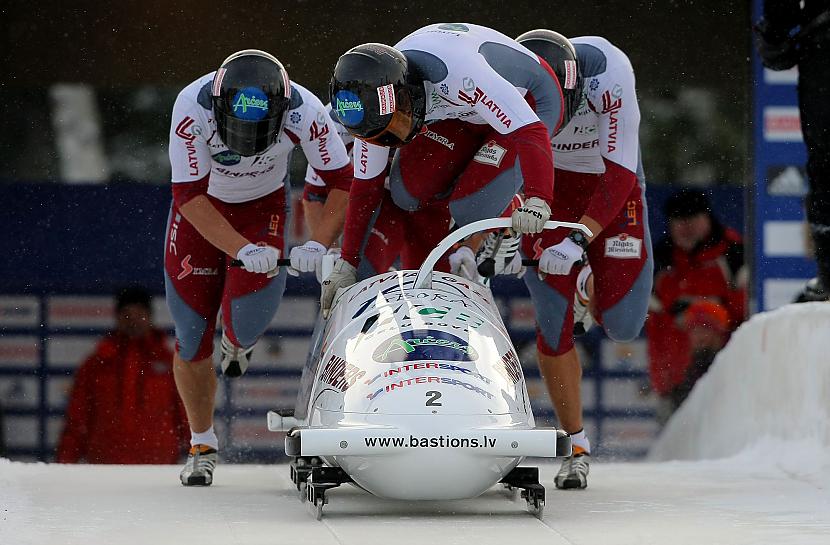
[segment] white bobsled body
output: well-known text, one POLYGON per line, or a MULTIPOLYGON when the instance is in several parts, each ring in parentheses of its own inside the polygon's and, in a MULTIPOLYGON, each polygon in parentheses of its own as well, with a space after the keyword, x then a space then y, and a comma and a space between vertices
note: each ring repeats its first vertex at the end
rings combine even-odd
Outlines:
POLYGON ((536 431, 520 363, 488 288, 449 274, 434 272, 431 289, 411 289, 418 271, 400 271, 377 276, 358 283, 342 295, 324 331, 319 365, 308 409, 308 429, 301 432, 301 454, 324 456, 331 464, 340 466, 360 485, 378 496, 406 499, 441 499, 474 497, 489 488, 520 462, 522 456, 556 453, 556 432, 536 431), (525 429, 525 437, 508 433, 525 429))
MULTIPOLYGON (((461 277, 432 270, 439 257, 454 240, 449 236, 428 258, 420 271, 388 272, 357 283, 340 294, 322 331, 317 331, 295 411, 297 426, 291 429, 285 444, 293 456, 320 457, 329 465, 341 467, 356 484, 381 497, 419 500, 470 498, 480 494, 504 478, 525 456, 552 457, 570 454, 570 438, 557 429, 536 429, 521 365, 489 288, 461 277)), ((503 227, 504 220, 487 220, 458 230, 453 236, 462 237, 477 228, 503 227)), ((278 422, 268 428, 281 429, 278 422)))

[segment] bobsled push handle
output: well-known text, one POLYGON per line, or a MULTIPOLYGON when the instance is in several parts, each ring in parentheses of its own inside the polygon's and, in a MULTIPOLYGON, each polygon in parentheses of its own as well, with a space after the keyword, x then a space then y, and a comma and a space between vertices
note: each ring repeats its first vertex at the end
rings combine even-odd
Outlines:
MULTIPOLYGON (((420 289, 427 289, 431 287, 431 280, 433 269, 439 259, 457 243, 477 232, 492 229, 511 227, 512 223, 511 218, 493 218, 473 222, 457 229, 445 237, 430 253, 420 268, 413 288, 420 289)), ((567 228, 579 230, 589 237, 593 235, 589 228, 582 224, 573 222, 547 221, 544 225, 544 230, 550 230, 558 228, 567 228)))

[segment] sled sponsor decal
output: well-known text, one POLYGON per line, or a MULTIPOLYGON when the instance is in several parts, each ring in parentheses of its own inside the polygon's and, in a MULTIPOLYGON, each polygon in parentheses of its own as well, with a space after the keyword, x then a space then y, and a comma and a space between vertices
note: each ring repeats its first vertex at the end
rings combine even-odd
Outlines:
POLYGON ((493 364, 493 368, 513 384, 517 384, 522 379, 523 375, 520 362, 515 352, 511 350, 501 357, 501 365, 497 364, 493 364))
POLYGON ((605 247, 604 256, 607 257, 621 259, 637 259, 641 257, 642 251, 642 240, 638 238, 622 233, 616 236, 607 238, 605 242, 605 247))
POLYGON ((320 379, 334 388, 344 392, 367 373, 358 367, 348 363, 343 359, 333 354, 326 364, 320 379))
POLYGON ((428 370, 441 370, 451 372, 459 373, 474 377, 480 380, 486 384, 493 382, 488 378, 478 373, 467 368, 447 363, 427 362, 423 363, 414 363, 393 368, 378 374, 371 378, 364 381, 365 385, 370 385, 379 379, 393 377, 397 375, 410 373, 415 371, 428 370))
POLYGON ((485 436, 479 437, 453 437, 448 435, 444 436, 420 437, 411 435, 408 437, 368 437, 364 438, 364 442, 367 447, 376 448, 472 448, 495 448, 498 439, 485 436))
POLYGON ((467 342, 456 336, 442 331, 432 330, 402 332, 388 339, 380 344, 373 354, 373 359, 378 362, 385 363, 426 360, 461 361, 475 361, 478 357, 478 353, 467 342))
POLYGON ((379 396, 386 393, 393 393, 395 390, 407 388, 414 385, 425 384, 447 385, 459 387, 478 394, 490 400, 495 399, 494 395, 481 388, 470 383, 449 377, 423 376, 419 376, 390 383, 389 385, 379 388, 374 392, 366 395, 367 400, 373 400, 379 396))

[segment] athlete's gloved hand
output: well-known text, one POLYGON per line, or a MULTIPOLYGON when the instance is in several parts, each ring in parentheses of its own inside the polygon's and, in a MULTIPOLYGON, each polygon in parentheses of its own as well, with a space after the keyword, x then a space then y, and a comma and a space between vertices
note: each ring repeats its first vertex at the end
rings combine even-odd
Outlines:
POLYGON ((479 272, 481 273, 480 265, 488 259, 493 259, 493 272, 495 275, 506 274, 517 274, 524 270, 521 264, 521 255, 519 255, 519 251, 521 243, 521 236, 511 233, 507 230, 503 230, 506 232, 492 232, 488 234, 483 245, 477 255, 477 263, 479 266, 479 272))
POLYGON ((522 263, 522 257, 520 253, 516 252, 513 257, 511 261, 507 264, 503 270, 496 274, 511 275, 515 275, 519 278, 522 278, 526 272, 526 267, 522 263))
POLYGON ((538 271, 541 273, 563 275, 569 274, 572 268, 575 264, 583 259, 584 251, 582 247, 569 238, 565 238, 563 241, 544 250, 539 260, 538 271))
POLYGON ((237 257, 243 264, 245 271, 257 273, 268 273, 277 268, 278 261, 280 254, 279 250, 273 247, 264 245, 262 246, 250 243, 241 248, 237 253, 237 257))
POLYGON ((466 246, 462 246, 448 257, 450 263, 451 273, 473 281, 477 280, 476 264, 476 257, 471 248, 466 246))
POLYGON ((357 272, 355 267, 343 259, 339 259, 335 262, 331 274, 321 283, 321 309, 324 320, 328 318, 334 299, 338 289, 350 286, 357 282, 357 272))
POLYGON ((514 210, 511 216, 513 231, 518 234, 533 234, 541 232, 546 221, 550 218, 551 212, 549 205, 544 200, 537 197, 532 197, 527 200, 523 206, 514 210))
POLYGON ((297 276, 301 273, 308 272, 315 272, 318 282, 322 282, 321 275, 321 265, 323 256, 327 253, 327 248, 318 242, 313 240, 309 240, 303 245, 292 248, 290 255, 291 265, 288 269, 288 273, 297 276))

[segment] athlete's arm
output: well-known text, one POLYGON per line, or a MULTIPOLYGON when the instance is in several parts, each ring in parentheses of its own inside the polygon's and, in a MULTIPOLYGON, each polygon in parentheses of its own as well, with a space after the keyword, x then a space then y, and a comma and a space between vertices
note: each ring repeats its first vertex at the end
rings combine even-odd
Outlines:
POLYGON ((479 84, 466 94, 477 93, 482 97, 474 106, 475 111, 501 134, 506 134, 514 145, 517 152, 524 181, 524 191, 526 198, 539 197, 548 203, 552 203, 554 174, 553 165, 553 156, 550 140, 552 134, 515 87, 482 61, 477 70, 479 84))
POLYGON ((338 128, 320 101, 314 97, 309 97, 308 104, 313 110, 314 116, 308 127, 306 137, 301 140, 301 144, 310 166, 322 180, 329 191, 318 222, 311 226, 311 239, 328 248, 332 245, 342 231, 346 213, 346 207, 354 173, 346 147, 338 132, 338 128))
POLYGON ((384 194, 384 181, 387 169, 389 152, 388 148, 373 145, 356 139, 353 151, 354 174, 355 178, 350 190, 343 237, 342 258, 355 267, 359 265, 361 248, 369 230, 372 217, 381 204, 384 194))
POLYGON ((213 205, 206 195, 199 195, 192 198, 178 208, 182 214, 193 227, 210 243, 235 259, 240 249, 251 242, 241 235, 213 205))
POLYGON ((201 134, 202 119, 199 113, 200 106, 190 97, 180 93, 175 103, 173 111, 170 135, 169 154, 171 163, 174 201, 182 214, 206 240, 232 257, 236 257, 239 250, 250 242, 237 232, 208 199, 207 193, 211 163, 210 151, 206 142, 201 134))
POLYGON ((589 226, 596 236, 618 213, 637 181, 636 173, 639 161, 639 132, 640 114, 636 95, 634 73, 627 58, 619 51, 620 58, 615 61, 604 77, 598 79, 599 85, 593 90, 588 90, 588 100, 591 107, 599 116, 599 147, 605 167, 605 171, 590 200, 582 222, 589 226))

